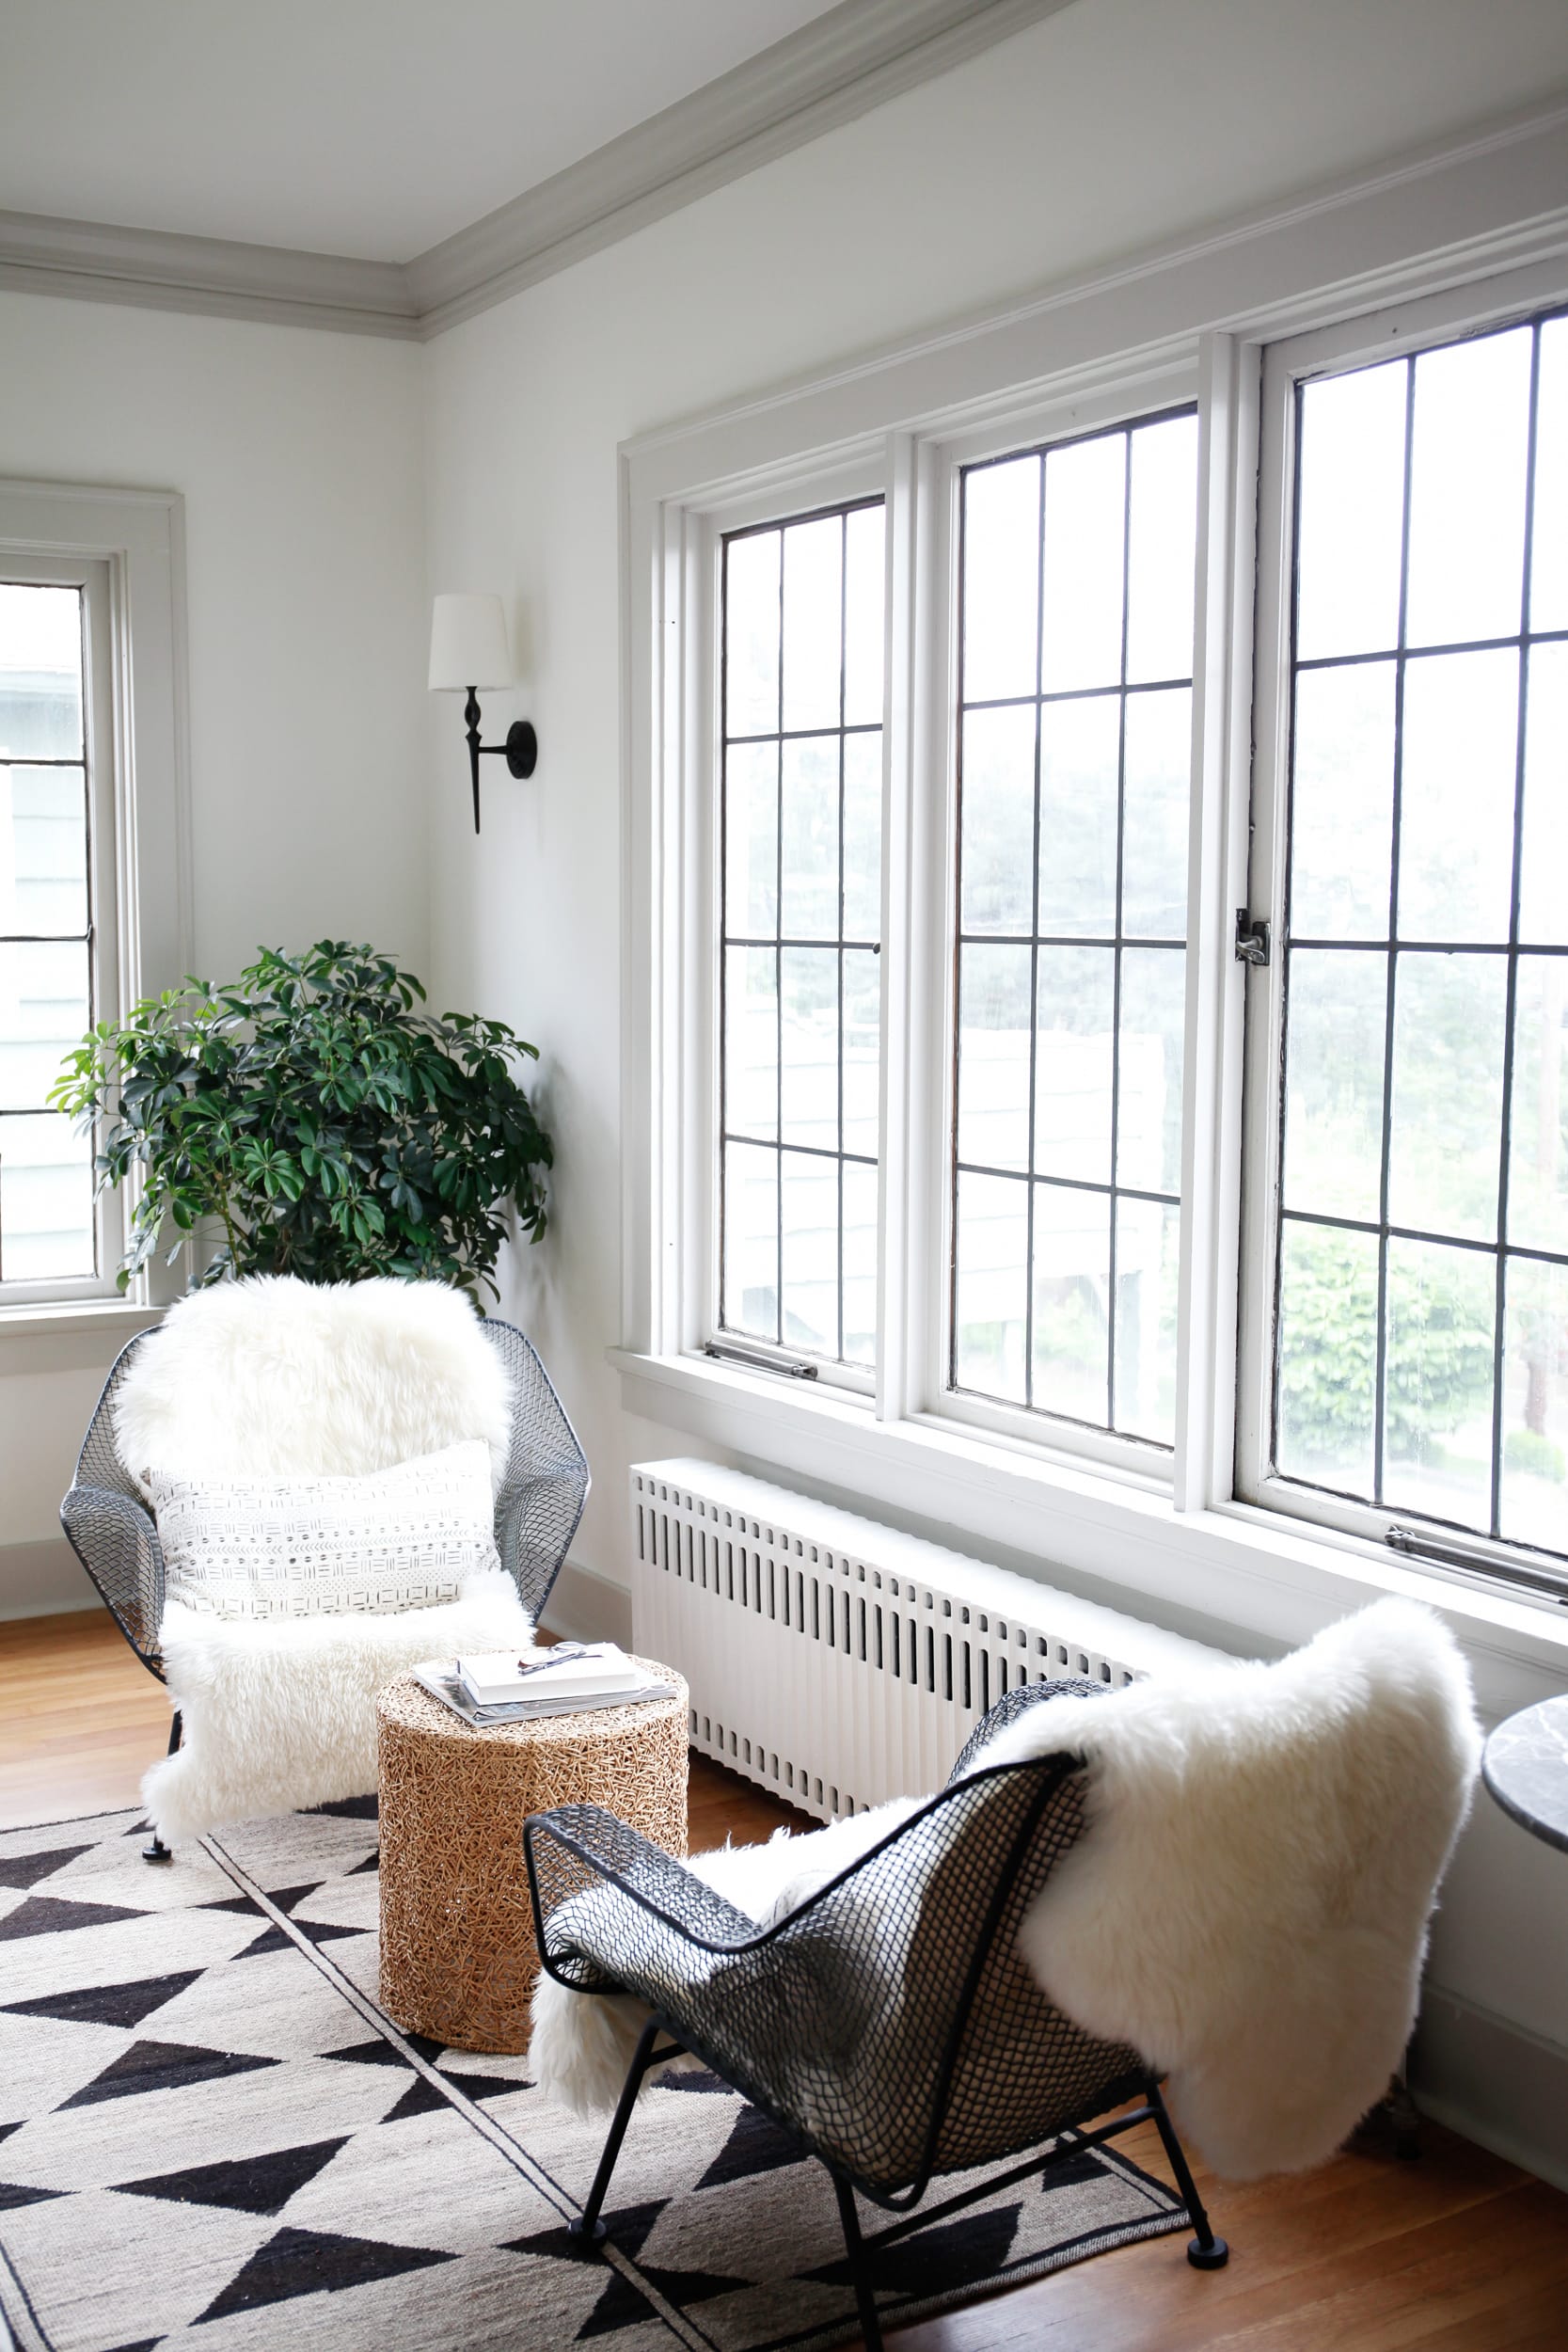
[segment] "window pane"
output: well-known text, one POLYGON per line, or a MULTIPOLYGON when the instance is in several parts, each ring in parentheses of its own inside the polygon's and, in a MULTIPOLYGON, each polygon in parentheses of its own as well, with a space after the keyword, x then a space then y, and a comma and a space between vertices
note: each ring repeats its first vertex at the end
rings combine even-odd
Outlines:
POLYGON ((778 1043, 777 954, 773 948, 741 946, 725 950, 724 1124, 728 1134, 775 1140, 778 1130, 778 1043))
POLYGON ((966 712, 961 730, 961 928, 965 932, 992 931, 1028 934, 1033 919, 1035 706, 966 712))
POLYGON ((1103 1426, 1108 1419, 1108 1304, 1110 1293, 1110 1196, 1066 1186, 1040 1184, 1034 1188, 1034 1304, 1032 1403, 1036 1408, 1103 1426))
POLYGON ((1412 456, 1407 640, 1412 644, 1451 644, 1516 633, 1520 628, 1532 333, 1525 327, 1422 353, 1416 360, 1412 456))
POLYGON ((964 526, 962 658, 964 701, 970 703, 1035 693, 1037 683, 1039 538, 1040 460, 1034 454, 973 470, 964 476, 964 526))
POLYGON ((1184 937, 1187 896, 1187 833, 1191 766, 1192 693, 1188 687, 1130 695, 1126 703, 1125 809, 1123 835, 1122 929, 1127 935, 1178 939, 1184 937))
POLYGON ((1291 947, 1287 1016, 1289 1037, 1283 1186, 1284 1205, 1288 1210, 1376 1221, 1380 1216, 1384 1073, 1388 958, 1385 951, 1315 950, 1291 947))
POLYGON ((1508 1234, 1511 1245, 1568 1254, 1568 958, 1525 956, 1518 962, 1512 1095, 1508 1234))
POLYGON ((1542 326, 1540 349, 1530 614, 1530 628, 1536 631, 1568 628, 1568 319, 1559 317, 1542 326))
POLYGON ((1568 946, 1568 643, 1534 645, 1528 658, 1523 852, 1520 866, 1520 935, 1523 941, 1568 946))
POLYGON ((880 729, 873 733, 849 735, 844 739, 844 883, 843 935, 847 939, 876 943, 880 937, 882 742, 880 729))
POLYGON ((1385 938, 1388 935, 1394 750, 1395 664, 1390 660, 1307 671, 1298 677, 1295 699, 1291 861, 1291 925, 1297 938, 1385 938))
POLYGON ((777 936, 779 845, 779 745, 771 742, 730 746, 725 755, 725 790, 726 931, 733 937, 768 938, 777 936))
POLYGON ((786 740, 783 745, 781 784, 783 820, 780 929, 782 937, 799 939, 835 939, 839 932, 839 735, 786 740))
POLYGON ((86 933, 87 927, 87 818, 85 771, 81 767, 30 768, 0 765, 0 934, 86 933))
POLYGON ((1459 1237, 1496 1241, 1507 976, 1504 958, 1404 953, 1396 961, 1388 1212, 1393 1225, 1459 1237))
POLYGON ((1278 1346, 1280 1371, 1275 1449, 1277 1469, 1285 1475, 1342 1492, 1370 1495, 1374 1488, 1379 1245, 1375 1235, 1287 1220, 1282 1230, 1278 1346))
POLYGON ((1123 574, 1126 485, 1126 435, 1112 434, 1050 451, 1045 459, 1045 484, 1041 685, 1049 692, 1115 685, 1122 675, 1123 574))
POLYGON ((780 951, 781 1068, 781 1110, 784 1142, 836 1152, 839 1145, 838 1118, 839 1057, 838 956, 835 948, 784 948, 780 951))
POLYGON ((1507 1268, 1504 1401, 1500 1533, 1523 1543, 1561 1551, 1568 1528, 1568 1267, 1512 1258, 1507 1268))
POLYGON ((81 596, 76 588, 0 582, 0 758, 80 760, 83 751, 81 596))
POLYGON ((1184 678, 1193 673, 1196 499, 1197 429, 1196 417, 1181 416, 1139 429, 1131 437, 1127 677, 1132 681, 1184 678))
POLYGON ((957 1188, 954 1377, 957 1387, 1021 1404, 1026 1400, 1026 1317, 1029 1187, 1025 1182, 960 1172, 957 1188))
POLYGON ((780 533, 775 531, 734 538, 726 542, 724 600, 725 701, 724 724, 726 737, 773 734, 779 729, 780 567, 780 533))
POLYGON ((841 723, 842 662, 843 517, 835 515, 786 527, 784 532, 783 726, 787 731, 838 726, 841 723))
POLYGON ((1509 932, 1517 750, 1518 656, 1510 649, 1412 660, 1405 671, 1398 929, 1405 940, 1506 940, 1509 932))
POLYGON ((57 1280, 90 1277, 96 1272, 91 1136, 75 1135, 64 1117, 47 1115, 0 1118, 0 1281, 57 1280))
POLYGON ((89 1024, 89 951, 85 941, 38 944, 0 944, 0 1109, 42 1109, 67 1053, 81 1042, 89 1024))
POLYGON ((973 1166, 1025 1170, 1029 1163, 1029 1108, 1031 950, 1025 946, 978 945, 962 946, 959 971, 958 1149, 960 1161, 973 1166))
POLYGON ((731 1142, 724 1149, 724 1198, 722 1323, 729 1329, 769 1341, 778 1340, 778 1153, 770 1149, 731 1142))
POLYGON ((837 1358, 840 1354, 837 1327, 839 1284, 838 1162, 833 1158, 785 1152, 781 1152, 784 1292, 783 1345, 816 1357, 837 1358))
POLYGON ((1121 1198, 1117 1204, 1117 1280, 1116 1285, 1115 1427, 1169 1447, 1175 1437, 1175 1362, 1180 1214, 1179 1206, 1121 1198))
POLYGON ((723 1327, 835 1361, 851 1337, 860 1365, 875 1359, 877 1157, 879 1150, 881 727, 846 732, 842 705, 847 692, 859 715, 880 719, 884 511, 879 501, 726 540, 723 558, 724 633, 733 671, 727 725, 733 737, 744 720, 763 739, 726 745, 721 781, 724 848, 724 1021, 721 1043, 724 1216, 720 1320, 723 1327), (855 1248, 863 1248, 869 1182, 870 1258, 850 1267, 840 1249, 841 1151, 849 1149, 868 1164, 852 1181, 855 1248))
POLYGON ((883 715, 884 593, 885 538, 883 510, 880 504, 854 509, 846 518, 846 588, 845 724, 880 724, 883 715))
POLYGON ((844 1360, 852 1364, 873 1368, 876 1360, 878 1266, 878 1171, 875 1165, 847 1158, 843 1163, 843 1272, 844 1360))
POLYGON ((1384 650, 1394 646, 1398 629, 1407 365, 1400 361, 1307 384, 1301 396, 1297 636, 1297 660, 1384 650))
POLYGON ((1058 947, 1038 949, 1035 1168, 1040 1174, 1103 1184, 1110 1182, 1114 1053, 1115 949, 1109 946, 1058 947))
POLYGON ((1492 1255, 1393 1238, 1388 1242, 1385 1502, 1474 1526, 1489 1524, 1496 1282, 1492 1255))
POLYGON ((1039 928, 1042 936, 1109 936, 1116 930, 1117 799, 1121 697, 1109 694, 1042 705, 1040 711, 1040 821, 1039 928))
POLYGON ((1180 1191, 1184 1040, 1185 957, 1180 949, 1127 947, 1122 952, 1117 1172, 1117 1184, 1140 1189, 1174 1193, 1180 1191))

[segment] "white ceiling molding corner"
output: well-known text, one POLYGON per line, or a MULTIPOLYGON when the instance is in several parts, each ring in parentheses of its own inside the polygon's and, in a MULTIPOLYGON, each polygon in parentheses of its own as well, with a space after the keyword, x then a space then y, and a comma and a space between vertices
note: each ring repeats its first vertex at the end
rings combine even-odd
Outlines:
POLYGON ((952 67, 1067 7, 1072 0, 841 0, 841 5, 415 259, 399 263, 0 211, 0 286, 45 294, 404 339, 428 338, 952 67))

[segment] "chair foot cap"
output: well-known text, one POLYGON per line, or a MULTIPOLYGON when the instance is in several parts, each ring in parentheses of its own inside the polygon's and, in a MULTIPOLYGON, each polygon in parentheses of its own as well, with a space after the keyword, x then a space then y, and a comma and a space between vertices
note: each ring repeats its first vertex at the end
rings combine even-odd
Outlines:
POLYGON ((159 1864, 167 1864, 173 1860, 172 1851, 159 1838, 155 1837, 142 1849, 142 1858, 149 1863, 159 1864))
POLYGON ((1229 2257, 1228 2244, 1222 2238, 1214 2238, 1207 2247, 1195 2236, 1186 2249, 1188 2262, 1196 2269, 1212 2270, 1225 2266, 1229 2257))
POLYGON ((607 2234, 607 2229, 604 2220, 596 2218, 592 2224, 587 2224, 579 2214, 567 2223, 567 2233, 570 2237, 587 2243, 598 2244, 603 2242, 607 2234))

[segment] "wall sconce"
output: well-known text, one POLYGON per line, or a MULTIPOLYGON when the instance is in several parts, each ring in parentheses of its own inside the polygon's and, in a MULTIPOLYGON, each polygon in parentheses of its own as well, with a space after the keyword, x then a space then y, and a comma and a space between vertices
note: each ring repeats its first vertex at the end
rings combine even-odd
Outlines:
POLYGON ((431 691, 466 691, 465 718, 470 762, 475 832, 480 832, 480 756, 484 753, 501 755, 514 777, 525 780, 534 772, 538 752, 535 729, 527 720, 512 723, 503 745, 481 743, 478 688, 509 687, 516 680, 503 603, 499 596, 486 594, 441 594, 435 596, 428 684, 431 691))

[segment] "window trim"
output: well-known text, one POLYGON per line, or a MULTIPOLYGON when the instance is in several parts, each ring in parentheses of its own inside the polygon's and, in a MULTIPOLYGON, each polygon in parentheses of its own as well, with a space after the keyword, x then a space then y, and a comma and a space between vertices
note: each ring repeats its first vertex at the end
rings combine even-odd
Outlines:
POLYGON ((1417 1591, 1496 1629, 1513 1654, 1568 1660, 1568 1626, 1552 1604, 1432 1563, 1412 1567, 1359 1538, 1281 1519, 1234 1499, 1233 1333, 1237 1308, 1243 975, 1228 939, 1245 872, 1259 351, 1263 343, 1568 253, 1568 186, 1559 106, 1279 208, 812 384, 626 444, 621 453, 623 675, 623 1346, 612 1351, 626 1410, 689 1429, 705 1442, 1035 1560, 1117 1590, 1160 1595, 1163 1615, 1198 1610, 1282 1640, 1298 1638, 1370 1589, 1417 1591), (888 803, 884 838, 884 956, 902 955, 942 880, 903 818, 945 731, 941 687, 919 659, 922 594, 942 527, 942 450, 1024 438, 1019 417, 1113 388, 1130 411, 1143 383, 1174 367, 1194 370, 1200 389, 1200 570, 1189 937, 1181 1303, 1187 1343, 1173 1475, 1162 1491, 1131 1471, 929 1414, 929 1371, 911 1378, 906 1304, 932 1203, 919 1146, 935 1029, 929 998, 894 999, 886 1026, 882 1261, 884 1359, 875 1403, 701 1359, 682 1324, 679 1256, 690 1239, 679 971, 692 915, 679 855, 690 781, 691 531, 729 497, 781 495, 835 464, 884 459, 890 522, 888 803))
MULTIPOLYGON (((0 479, 0 568, 10 563, 103 567, 107 660, 104 679, 89 683, 89 695, 106 685, 107 702, 89 749, 108 769, 113 799, 113 843, 94 842, 95 923, 111 904, 113 986, 119 1007, 179 982, 190 964, 191 896, 183 504, 179 493, 0 479)), ((102 1277, 89 1283, 8 1285, 0 1297, 0 1332, 57 1331, 61 1316, 75 1311, 93 1324, 120 1301, 110 1259, 112 1229, 104 1234, 102 1277)), ((181 1273, 159 1263, 134 1281, 119 1311, 129 1317, 180 1295, 181 1273)), ((122 1215, 132 1201, 123 1196, 114 1214, 122 1215)))

